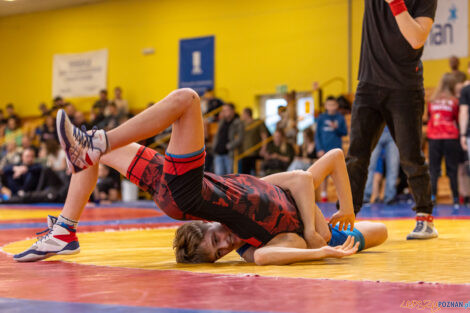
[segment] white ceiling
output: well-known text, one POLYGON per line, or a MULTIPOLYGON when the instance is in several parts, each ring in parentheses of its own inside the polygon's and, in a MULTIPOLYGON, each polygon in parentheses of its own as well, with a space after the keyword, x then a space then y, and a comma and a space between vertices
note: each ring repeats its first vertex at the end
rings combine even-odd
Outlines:
POLYGON ((99 2, 105 0, 20 0, 10 1, 0 0, 0 17, 3 16, 14 15, 41 11, 45 11, 69 7, 87 4, 99 2))

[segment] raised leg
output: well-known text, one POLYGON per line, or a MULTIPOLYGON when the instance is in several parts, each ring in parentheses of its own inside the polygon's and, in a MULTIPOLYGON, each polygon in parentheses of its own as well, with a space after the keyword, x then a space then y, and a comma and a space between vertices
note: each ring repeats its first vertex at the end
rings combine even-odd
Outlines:
POLYGON ((124 123, 118 127, 108 132, 107 136, 111 149, 115 149, 156 135, 173 124, 171 139, 167 151, 173 154, 187 154, 201 149, 204 145, 204 141, 203 122, 199 98, 196 92, 191 89, 180 89, 171 93, 165 98, 124 123))
POLYGON ((180 89, 170 93, 167 97, 116 128, 106 133, 102 130, 93 131, 88 134, 80 130, 71 123, 63 110, 58 111, 57 125, 60 142, 66 152, 69 166, 73 172, 78 172, 99 162, 100 157, 110 151, 141 140, 154 136, 173 124, 172 136, 167 151, 173 154, 186 154, 200 150, 204 145, 204 139, 203 124, 199 98, 196 92, 191 89, 180 89))

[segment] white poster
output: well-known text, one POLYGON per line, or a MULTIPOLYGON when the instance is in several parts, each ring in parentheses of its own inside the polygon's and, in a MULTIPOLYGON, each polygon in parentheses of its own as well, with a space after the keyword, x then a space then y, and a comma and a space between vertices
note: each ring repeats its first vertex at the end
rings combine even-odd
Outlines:
POLYGON ((97 96, 101 89, 106 89, 107 83, 108 50, 104 49, 102 50, 72 54, 56 54, 53 58, 53 76, 52 91, 53 97, 60 96, 66 98, 78 97, 97 96))
POLYGON ((468 0, 438 0, 438 4, 435 21, 424 49, 423 60, 442 59, 447 58, 452 55, 455 55, 459 57, 468 57, 468 0))

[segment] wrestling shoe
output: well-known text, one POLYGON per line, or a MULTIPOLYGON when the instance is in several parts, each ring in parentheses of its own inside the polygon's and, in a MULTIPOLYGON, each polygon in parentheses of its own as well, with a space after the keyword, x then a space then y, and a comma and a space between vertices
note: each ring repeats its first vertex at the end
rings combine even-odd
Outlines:
POLYGON ((414 230, 407 236, 407 240, 420 239, 429 239, 438 237, 438 233, 433 223, 433 216, 428 214, 422 213, 418 213, 416 216, 416 226, 414 230))
POLYGON ((78 239, 76 236, 76 231, 73 227, 61 222, 57 223, 57 218, 52 216, 48 216, 48 229, 37 234, 47 233, 43 236, 38 238, 38 240, 27 250, 19 254, 14 255, 13 259, 19 262, 33 262, 45 259, 55 255, 70 255, 79 253, 80 249, 78 239))
POLYGON ((106 134, 104 130, 93 129, 90 133, 87 133, 85 127, 79 128, 73 125, 63 109, 58 111, 56 120, 58 136, 61 145, 66 152, 68 169, 73 173, 76 173, 88 167, 98 163, 101 156, 103 154, 107 151, 109 146, 106 134))

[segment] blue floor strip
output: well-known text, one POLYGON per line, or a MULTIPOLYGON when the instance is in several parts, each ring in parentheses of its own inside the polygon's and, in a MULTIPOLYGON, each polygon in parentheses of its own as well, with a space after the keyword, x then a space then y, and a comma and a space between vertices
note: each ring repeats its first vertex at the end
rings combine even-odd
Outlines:
MULTIPOLYGON (((412 218, 416 215, 412 209, 413 205, 405 203, 403 204, 388 205, 382 204, 372 204, 364 205, 356 218, 362 219, 373 218, 371 219, 390 218, 412 218)), ((80 222, 80 226, 109 226, 124 225, 141 224, 143 227, 146 224, 171 223, 175 223, 179 222, 165 215, 157 217, 140 218, 132 219, 116 219, 101 221, 86 221, 80 222)), ((466 218, 470 217, 470 207, 461 206, 458 210, 451 205, 437 205, 434 210, 434 216, 442 218, 466 218)), ((15 229, 40 228, 46 227, 45 221, 46 217, 45 215, 44 222, 16 223, 0 223, 0 230, 15 229)), ((318 203, 319 207, 327 218, 336 212, 336 203, 318 203)), ((118 205, 89 208, 93 210, 100 209, 110 209, 114 207, 128 207, 135 208, 135 203, 122 203, 118 205)), ((140 207, 146 206, 148 209, 159 210, 153 202, 143 202, 140 207)), ((13 208, 16 206, 7 206, 13 208)))
POLYGON ((45 301, 29 300, 5 298, 0 298, 0 313, 23 313, 27 312, 36 313, 82 313, 86 312, 101 313, 126 313, 130 312, 135 313, 218 313, 251 313, 246 311, 234 311, 208 310, 188 309, 166 308, 153 308, 133 306, 112 305, 85 303, 70 303, 45 301))

